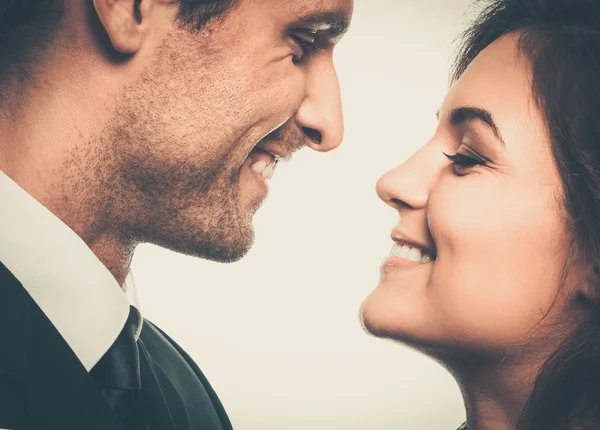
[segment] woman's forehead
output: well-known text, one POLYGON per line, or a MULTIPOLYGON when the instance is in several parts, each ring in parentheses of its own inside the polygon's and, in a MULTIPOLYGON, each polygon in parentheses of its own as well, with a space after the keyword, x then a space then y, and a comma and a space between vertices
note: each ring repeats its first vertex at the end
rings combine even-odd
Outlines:
POLYGON ((518 50, 518 37, 512 34, 501 37, 485 48, 470 64, 462 75, 452 86, 446 97, 442 106, 442 114, 458 105, 470 105, 477 104, 491 111, 508 107, 512 109, 519 107, 527 108, 532 98, 531 87, 531 72, 527 61, 518 50))

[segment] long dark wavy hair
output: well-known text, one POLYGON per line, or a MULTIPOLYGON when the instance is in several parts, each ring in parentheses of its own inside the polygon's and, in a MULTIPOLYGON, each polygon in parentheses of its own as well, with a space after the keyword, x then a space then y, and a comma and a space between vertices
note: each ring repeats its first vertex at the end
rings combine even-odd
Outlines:
MULTIPOLYGON (((453 82, 459 78, 471 62, 485 47, 506 34, 519 32, 518 50, 529 61, 532 74, 532 95, 544 117, 554 157, 562 180, 564 193, 562 199, 567 215, 571 254, 587 269, 585 280, 600 299, 600 0, 488 0, 475 3, 483 8, 479 16, 464 33, 452 75, 453 82)), ((600 429, 600 304, 581 301, 587 309, 586 319, 545 362, 537 378, 532 392, 522 412, 517 430, 567 430, 577 423, 585 428, 600 429)))

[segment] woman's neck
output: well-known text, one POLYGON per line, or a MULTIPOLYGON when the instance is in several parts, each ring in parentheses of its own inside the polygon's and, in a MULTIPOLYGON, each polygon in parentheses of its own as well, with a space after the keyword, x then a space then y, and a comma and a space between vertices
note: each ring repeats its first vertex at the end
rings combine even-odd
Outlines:
POLYGON ((476 367, 472 362, 468 365, 453 367, 452 372, 460 387, 465 405, 467 418, 468 430, 515 430, 525 404, 531 393, 537 372, 536 368, 530 365, 518 364, 510 364, 507 359, 493 366, 486 366, 476 367))
POLYGON ((503 401, 497 397, 489 396, 484 392, 471 391, 464 399, 467 416, 468 430, 515 430, 523 405, 514 405, 503 401))

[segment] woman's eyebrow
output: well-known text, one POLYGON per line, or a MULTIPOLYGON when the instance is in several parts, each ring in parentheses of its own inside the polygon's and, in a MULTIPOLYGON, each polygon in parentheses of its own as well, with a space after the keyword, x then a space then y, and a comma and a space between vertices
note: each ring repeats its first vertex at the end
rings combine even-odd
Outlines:
POLYGON ((455 127, 461 126, 477 120, 485 124, 494 134, 497 139, 505 146, 505 142, 500 132, 499 128, 494 121, 491 113, 487 110, 480 107, 466 106, 462 106, 452 110, 450 114, 450 123, 455 127))

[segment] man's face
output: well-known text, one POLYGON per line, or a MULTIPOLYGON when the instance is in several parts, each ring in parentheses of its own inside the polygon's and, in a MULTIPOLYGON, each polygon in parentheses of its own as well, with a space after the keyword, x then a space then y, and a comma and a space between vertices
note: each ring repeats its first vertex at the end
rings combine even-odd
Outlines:
POLYGON ((241 0, 223 18, 198 33, 183 27, 174 19, 178 5, 159 5, 152 9, 152 25, 167 27, 151 47, 137 54, 147 63, 141 76, 119 96, 117 111, 101 138, 112 163, 107 172, 115 195, 114 211, 110 218, 118 220, 122 236, 129 240, 151 242, 181 252, 221 261, 236 261, 247 252, 253 241, 252 215, 267 195, 267 180, 278 156, 287 157, 305 145, 320 151, 332 150, 342 142, 343 126, 339 86, 332 59, 333 48, 352 14, 353 0, 241 0), (313 42, 316 49, 307 48, 313 42))

